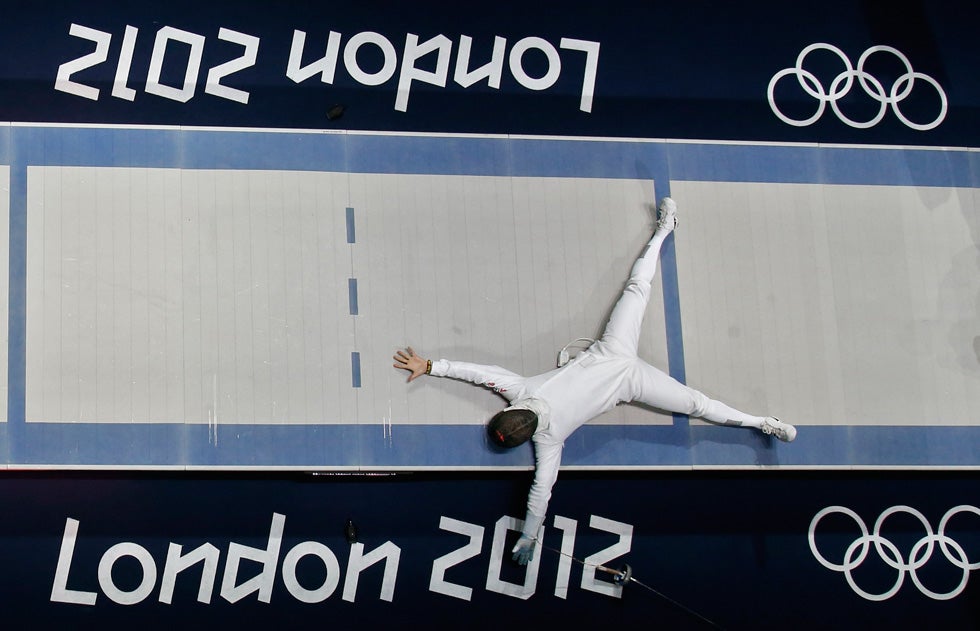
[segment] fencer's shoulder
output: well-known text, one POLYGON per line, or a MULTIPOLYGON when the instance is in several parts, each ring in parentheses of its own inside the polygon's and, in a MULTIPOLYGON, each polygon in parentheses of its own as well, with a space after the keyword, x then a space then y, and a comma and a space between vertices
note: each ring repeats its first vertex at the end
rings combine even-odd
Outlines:
POLYGON ((523 397, 514 403, 519 405, 534 412, 538 420, 535 436, 539 434, 544 434, 550 429, 551 421, 551 409, 547 402, 536 397, 523 397))

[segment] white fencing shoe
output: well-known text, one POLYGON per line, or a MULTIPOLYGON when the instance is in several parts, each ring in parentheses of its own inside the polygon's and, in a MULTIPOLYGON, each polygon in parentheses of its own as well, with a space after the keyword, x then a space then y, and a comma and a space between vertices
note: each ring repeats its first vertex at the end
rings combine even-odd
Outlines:
POLYGON ((785 442, 791 442, 796 438, 797 432, 796 428, 789 424, 785 423, 774 417, 766 417, 760 429, 765 434, 774 436, 778 439, 785 442))
POLYGON ((672 231, 676 228, 677 224, 676 214, 677 210, 676 203, 669 197, 664 197, 659 206, 659 218, 657 224, 657 231, 664 231, 668 232, 672 231))

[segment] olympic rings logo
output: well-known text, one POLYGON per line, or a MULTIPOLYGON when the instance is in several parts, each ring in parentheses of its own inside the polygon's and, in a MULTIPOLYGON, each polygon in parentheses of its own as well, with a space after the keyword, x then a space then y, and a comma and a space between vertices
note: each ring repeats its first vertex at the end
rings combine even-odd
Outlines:
POLYGON ((826 568, 843 573, 850 587, 861 597, 873 601, 884 601, 895 595, 901 589, 907 573, 922 594, 936 600, 949 600, 961 594, 966 587, 971 571, 980 568, 980 562, 971 563, 962 546, 946 534, 950 519, 956 515, 965 512, 980 516, 980 508, 968 505, 962 505, 951 508, 939 522, 938 531, 934 533, 931 525, 922 513, 908 506, 900 505, 885 510, 876 520, 872 534, 868 532, 866 524, 854 511, 842 506, 830 506, 818 512, 810 523, 808 537, 810 548, 816 559, 826 568), (818 524, 824 517, 834 513, 846 515, 855 521, 862 534, 849 545, 844 554, 843 562, 838 564, 828 560, 818 551, 815 539, 815 532, 818 524), (872 543, 878 555, 888 566, 898 571, 895 583, 888 590, 877 594, 866 591, 857 585, 852 573, 867 557, 872 543), (918 519, 924 527, 925 534, 912 548, 906 562, 896 545, 881 535, 881 529, 886 519, 897 513, 906 513, 918 519), (939 593, 931 590, 922 583, 917 573, 931 558, 937 543, 948 562, 963 572, 958 585, 948 592, 939 593))
POLYGON ((869 47, 860 57, 855 69, 850 60, 838 47, 824 43, 815 43, 804 48, 797 58, 795 67, 783 69, 776 73, 769 82, 767 95, 771 109, 778 118, 789 125, 803 127, 811 125, 822 116, 828 103, 841 121, 854 128, 863 129, 873 127, 882 120, 890 106, 901 122, 914 130, 925 131, 935 128, 945 119, 948 109, 947 95, 937 81, 930 76, 920 72, 915 72, 906 56, 893 47, 881 45, 869 47), (799 120, 788 117, 780 111, 775 102, 774 92, 777 83, 784 77, 794 74, 803 90, 818 101, 817 111, 808 118, 799 120), (923 124, 913 122, 904 115, 899 105, 911 92, 917 79, 932 86, 938 94, 941 104, 939 113, 933 121, 923 124), (838 106, 838 101, 846 95, 855 84, 855 79, 866 94, 880 104, 879 112, 870 120, 861 122, 852 120, 845 115, 838 106), (816 50, 826 50, 834 53, 842 60, 845 69, 833 79, 828 92, 813 73, 802 67, 806 56, 816 50), (887 91, 880 81, 863 69, 869 58, 876 53, 891 53, 905 66, 905 73, 898 77, 887 91))

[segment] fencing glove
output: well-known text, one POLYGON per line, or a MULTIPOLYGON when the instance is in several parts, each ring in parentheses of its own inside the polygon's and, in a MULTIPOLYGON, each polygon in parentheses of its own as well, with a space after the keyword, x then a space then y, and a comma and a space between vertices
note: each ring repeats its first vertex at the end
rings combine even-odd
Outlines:
POLYGON ((528 512, 525 518, 521 536, 512 551, 513 554, 512 559, 522 565, 527 565, 533 558, 536 541, 540 531, 544 517, 528 512))
POLYGON ((522 566, 528 564, 533 558, 536 541, 522 534, 514 548, 512 550, 513 554, 512 559, 522 566))

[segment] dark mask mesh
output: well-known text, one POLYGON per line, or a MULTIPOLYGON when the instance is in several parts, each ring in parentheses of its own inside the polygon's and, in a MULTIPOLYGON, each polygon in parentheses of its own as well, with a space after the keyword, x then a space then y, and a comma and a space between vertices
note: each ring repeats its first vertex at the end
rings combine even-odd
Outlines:
POLYGON ((537 426, 537 417, 535 413, 526 409, 503 410, 492 418, 488 424, 487 428, 489 439, 496 445, 509 448, 518 446, 531 438, 537 426))

